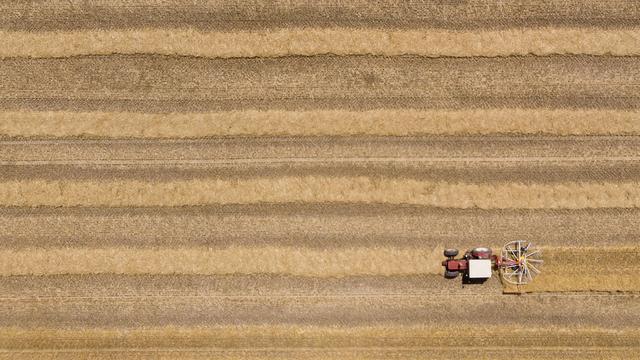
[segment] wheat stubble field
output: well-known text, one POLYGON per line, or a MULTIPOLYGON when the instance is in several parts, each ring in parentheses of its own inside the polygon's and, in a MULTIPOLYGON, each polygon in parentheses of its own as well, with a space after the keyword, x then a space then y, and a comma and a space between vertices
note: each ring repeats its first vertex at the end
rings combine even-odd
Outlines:
POLYGON ((331 0, 307 1, 4 0, 0 4, 0 359, 273 359, 384 359, 409 358, 630 359, 640 351, 640 4, 632 0, 467 1, 331 0), (444 280, 440 264, 443 247, 500 246, 515 239, 531 240, 544 250, 544 273, 527 287, 504 287, 496 277, 481 286, 444 280))

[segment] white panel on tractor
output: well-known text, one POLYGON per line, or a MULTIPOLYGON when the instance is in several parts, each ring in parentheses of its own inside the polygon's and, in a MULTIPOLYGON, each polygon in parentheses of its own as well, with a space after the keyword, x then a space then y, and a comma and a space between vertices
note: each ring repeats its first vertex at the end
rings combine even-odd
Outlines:
POLYGON ((490 259, 469 259, 469 278, 490 278, 492 274, 492 267, 490 259))

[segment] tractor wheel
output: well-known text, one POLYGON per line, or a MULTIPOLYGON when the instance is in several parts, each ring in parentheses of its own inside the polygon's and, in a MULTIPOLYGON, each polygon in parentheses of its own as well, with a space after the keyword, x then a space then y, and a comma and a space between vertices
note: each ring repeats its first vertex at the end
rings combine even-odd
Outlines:
POLYGON ((444 277, 448 279, 453 279, 458 277, 459 273, 458 271, 453 271, 445 270, 445 272, 444 277))
POLYGON ((447 257, 454 257, 458 255, 459 251, 456 249, 445 249, 444 252, 444 256, 447 257))

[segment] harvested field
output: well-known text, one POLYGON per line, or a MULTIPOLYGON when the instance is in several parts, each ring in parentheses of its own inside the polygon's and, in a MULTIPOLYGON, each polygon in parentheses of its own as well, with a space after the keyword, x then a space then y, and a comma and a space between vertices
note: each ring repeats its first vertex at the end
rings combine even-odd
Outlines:
POLYGON ((496 359, 628 359, 640 351, 640 80, 640 7, 630 0, 472 1, 256 1, 117 0, 113 1, 7 0, 0 7, 0 359, 209 359, 303 358, 308 359, 496 359), (516 238, 534 242, 543 253, 542 272, 529 286, 502 283, 498 273, 480 285, 442 278, 442 249, 489 246, 496 250, 516 238))

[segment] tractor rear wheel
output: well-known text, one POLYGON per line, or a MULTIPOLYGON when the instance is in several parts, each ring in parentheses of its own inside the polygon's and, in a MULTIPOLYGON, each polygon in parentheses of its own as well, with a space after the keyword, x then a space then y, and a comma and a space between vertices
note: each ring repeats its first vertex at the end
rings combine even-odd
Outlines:
POLYGON ((459 273, 459 271, 453 271, 445 270, 445 272, 444 277, 448 279, 453 279, 458 277, 459 273))
POLYGON ((458 255, 459 251, 456 249, 445 249, 444 252, 444 256, 447 257, 454 257, 458 255))

